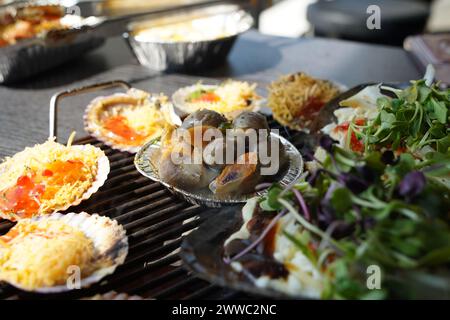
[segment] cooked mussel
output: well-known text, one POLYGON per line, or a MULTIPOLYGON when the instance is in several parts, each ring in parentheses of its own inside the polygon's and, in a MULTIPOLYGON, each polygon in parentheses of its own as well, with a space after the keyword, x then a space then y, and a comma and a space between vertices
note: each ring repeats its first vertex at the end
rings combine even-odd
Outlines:
POLYGON ((284 170, 289 163, 289 159, 284 144, 280 142, 276 137, 270 136, 267 140, 267 144, 262 141, 258 144, 258 158, 260 163, 262 176, 266 179, 278 174, 284 170))
POLYGON ((231 164, 235 163, 238 157, 246 152, 245 148, 239 149, 239 147, 236 140, 225 137, 223 138, 218 138, 207 144, 204 149, 203 156, 204 161, 207 166, 215 170, 220 171, 224 168, 226 164, 231 164))
POLYGON ((245 148, 246 152, 250 152, 256 150, 259 143, 266 140, 270 133, 270 129, 267 122, 266 118, 262 114, 255 112, 246 111, 241 113, 232 121, 232 130, 230 131, 227 130, 227 136, 236 140, 238 145, 245 144, 245 148))
MULTIPOLYGON (((230 148, 227 148, 227 140, 223 138, 219 138, 214 140, 205 147, 204 156, 204 161, 207 166, 217 171, 221 171, 224 167, 227 162, 227 149, 230 150, 230 148)), ((234 161, 234 155, 232 160, 234 161)))
POLYGON ((242 130, 253 129, 258 130, 263 129, 267 130, 268 133, 270 129, 267 121, 265 116, 257 112, 245 111, 239 114, 233 121, 232 124, 233 128, 238 129, 244 129, 242 130))
POLYGON ((202 126, 206 126, 218 128, 222 123, 226 123, 227 119, 219 113, 211 110, 203 109, 194 112, 184 119, 181 128, 188 129, 192 127, 201 125, 202 126))
POLYGON ((181 128, 178 134, 182 134, 182 140, 192 146, 199 148, 204 147, 216 139, 222 137, 221 131, 215 127, 206 125, 193 126, 187 129, 181 128))
POLYGON ((210 189, 213 193, 223 195, 233 195, 244 194, 252 192, 257 184, 260 180, 260 173, 257 153, 253 152, 249 152, 240 156, 235 164, 226 165, 221 173, 210 185, 210 189))
POLYGON ((184 153, 181 151, 176 151, 173 149, 165 150, 161 158, 159 165, 159 173, 161 180, 176 187, 183 188, 193 189, 195 190, 207 187, 210 183, 217 175, 217 173, 207 167, 200 161, 195 161, 195 157, 199 156, 194 149, 191 153, 184 153))

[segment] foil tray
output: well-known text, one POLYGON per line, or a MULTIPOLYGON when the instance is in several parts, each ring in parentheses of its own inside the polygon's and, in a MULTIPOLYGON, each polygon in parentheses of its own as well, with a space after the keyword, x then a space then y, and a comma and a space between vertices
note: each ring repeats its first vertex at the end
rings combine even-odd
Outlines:
MULTIPOLYGON (((138 171, 143 175, 153 181, 158 182, 165 186, 171 192, 190 203, 215 208, 230 206, 245 203, 247 200, 256 196, 261 196, 265 194, 266 190, 234 197, 225 197, 213 194, 210 190, 206 190, 191 191, 178 188, 161 180, 157 170, 152 164, 152 155, 156 155, 156 151, 160 149, 160 145, 151 141, 143 146, 140 151, 136 154, 134 163, 138 171)), ((290 163, 285 171, 273 180, 283 186, 288 186, 296 182, 299 178, 303 171, 304 163, 301 155, 297 148, 287 140, 275 133, 271 133, 271 136, 278 139, 284 145, 290 163)))
MULTIPOLYGON (((20 81, 27 78, 62 64, 102 45, 105 39, 101 36, 94 32, 95 27, 102 23, 102 19, 91 17, 85 20, 89 25, 78 25, 66 30, 54 30, 47 33, 46 35, 20 41, 18 43, 0 48, 0 83, 6 84, 20 81)), ((0 7, 0 15, 5 10, 27 6, 22 2, 8 6, 0 7)))
POLYGON ((194 71, 218 65, 224 62, 232 48, 238 36, 250 29, 253 24, 253 18, 245 11, 234 5, 222 5, 204 9, 199 9, 189 13, 176 14, 160 19, 136 22, 129 24, 128 31, 124 35, 139 62, 153 70, 169 72, 176 71, 194 71), (222 25, 225 30, 235 30, 228 35, 220 38, 211 40, 197 41, 167 41, 145 40, 137 37, 136 31, 157 26, 162 26, 184 21, 194 20, 195 19, 205 19, 205 23, 218 24, 222 25))

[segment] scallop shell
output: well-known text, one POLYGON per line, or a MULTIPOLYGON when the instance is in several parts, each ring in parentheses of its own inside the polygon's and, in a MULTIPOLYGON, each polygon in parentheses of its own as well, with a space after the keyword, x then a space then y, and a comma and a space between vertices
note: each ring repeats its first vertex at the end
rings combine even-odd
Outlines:
MULTIPOLYGON (((141 100, 149 99, 151 103, 159 102, 161 97, 156 95, 152 95, 144 91, 132 88, 125 93, 118 93, 108 96, 100 96, 91 101, 89 105, 87 106, 83 117, 85 130, 92 136, 112 148, 124 152, 135 153, 140 150, 141 146, 132 146, 125 144, 117 143, 119 142, 113 140, 104 133, 104 129, 98 123, 98 114, 102 112, 103 106, 103 102, 107 101, 110 102, 120 102, 129 103, 130 100, 135 100, 137 104, 141 100)), ((161 102, 161 107, 167 119, 168 123, 177 125, 181 124, 181 120, 175 113, 171 103, 165 103, 161 102)))
MULTIPOLYGON (((90 145, 72 145, 71 148, 78 149, 82 152, 88 148, 95 148, 99 154, 99 157, 97 161, 97 173, 95 179, 89 189, 85 191, 83 195, 74 201, 65 205, 65 206, 59 208, 55 208, 52 213, 60 211, 65 211, 71 207, 79 205, 83 201, 88 199, 102 187, 107 179, 107 177, 110 171, 110 165, 108 157, 105 154, 100 148, 90 145)), ((11 216, 0 211, 0 218, 6 219, 14 222, 18 220, 11 217, 11 216)), ((42 213, 37 212, 37 215, 41 215, 42 213)))
POLYGON ((102 187, 106 181, 110 170, 110 163, 108 158, 105 154, 101 149, 91 145, 73 145, 72 148, 83 150, 89 147, 93 147, 97 149, 101 155, 97 161, 97 172, 96 177, 91 186, 82 196, 73 202, 65 206, 54 211, 54 212, 59 211, 64 211, 70 208, 70 207, 79 205, 83 201, 88 199, 102 187))
MULTIPOLYGON (((81 279, 80 288, 86 288, 93 284, 98 282, 106 276, 112 274, 118 266, 124 263, 128 253, 128 240, 125 229, 116 221, 106 217, 95 214, 91 215, 85 212, 77 213, 72 212, 64 215, 60 213, 54 213, 50 215, 42 216, 31 218, 31 221, 56 220, 60 220, 72 227, 76 228, 84 233, 86 237, 92 240, 94 247, 95 260, 100 262, 104 266, 94 272, 88 277, 81 279)), ((33 292, 42 293, 58 293, 73 290, 64 285, 60 285, 52 287, 44 287, 32 290, 33 292)), ((29 291, 17 283, 9 283, 22 290, 29 291)))
MULTIPOLYGON (((187 96, 194 91, 199 89, 199 87, 203 88, 207 90, 214 89, 218 88, 218 85, 197 85, 188 86, 183 88, 178 89, 172 96, 172 100, 175 108, 175 112, 182 118, 198 110, 198 109, 190 107, 185 101, 187 96)), ((223 113, 227 118, 232 119, 236 116, 243 111, 260 111, 262 102, 261 98, 256 100, 253 100, 251 104, 246 108, 241 109, 232 111, 231 112, 223 113)))

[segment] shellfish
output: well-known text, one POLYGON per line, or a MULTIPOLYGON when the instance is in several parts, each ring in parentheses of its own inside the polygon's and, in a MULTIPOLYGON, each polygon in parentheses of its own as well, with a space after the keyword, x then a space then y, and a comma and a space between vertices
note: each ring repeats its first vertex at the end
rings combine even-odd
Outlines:
POLYGON ((174 112, 172 105, 168 102, 168 98, 163 95, 152 95, 144 91, 132 88, 125 93, 117 93, 110 96, 96 98, 86 107, 84 118, 85 128, 91 135, 113 148, 122 151, 133 153, 137 152, 143 144, 161 136, 167 124, 173 124, 180 125, 181 121, 174 112))
POLYGON ((110 168, 108 159, 102 150, 91 145, 71 145, 71 141, 66 147, 50 138, 47 142, 28 148, 5 160, 0 166, 0 217, 13 221, 44 214, 67 210, 70 206, 75 206, 92 196, 106 181, 110 168))
POLYGON ((116 268, 124 262, 128 253, 128 241, 124 228, 115 221, 95 214, 91 215, 84 212, 78 214, 70 213, 63 215, 59 213, 22 220, 5 235, 0 238, 0 280, 8 283, 23 290, 44 293, 53 293, 88 287, 114 272, 116 268))

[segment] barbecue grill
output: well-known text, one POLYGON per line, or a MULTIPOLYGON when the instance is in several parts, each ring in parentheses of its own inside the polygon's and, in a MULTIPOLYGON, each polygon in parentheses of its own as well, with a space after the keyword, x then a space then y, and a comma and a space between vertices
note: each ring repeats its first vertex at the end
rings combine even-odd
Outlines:
MULTIPOLYGON (((88 200, 76 207, 70 208, 69 212, 80 212, 97 213, 117 220, 126 229, 130 245, 128 257, 124 265, 120 266, 113 275, 106 277, 103 281, 88 288, 57 294, 37 294, 22 291, 5 284, 0 284, 0 299, 80 299, 113 291, 141 296, 148 299, 247 299, 256 297, 219 287, 199 279, 189 273, 184 267, 178 254, 183 236, 196 228, 205 220, 212 209, 191 204, 178 198, 163 186, 141 175, 134 166, 134 154, 114 150, 91 137, 86 137, 73 142, 77 144, 91 144, 104 150, 110 161, 111 171, 104 186, 88 200)), ((302 138, 305 133, 292 131, 280 126, 270 117, 269 121, 270 127, 277 129, 300 150, 304 147, 302 138)), ((14 224, 8 221, 0 221, 0 235, 5 234, 14 224)), ((56 126, 50 125, 51 134, 56 132, 56 126)), ((56 116, 50 116, 51 122, 56 122, 56 116)), ((119 85, 124 82, 116 81, 119 85)))

